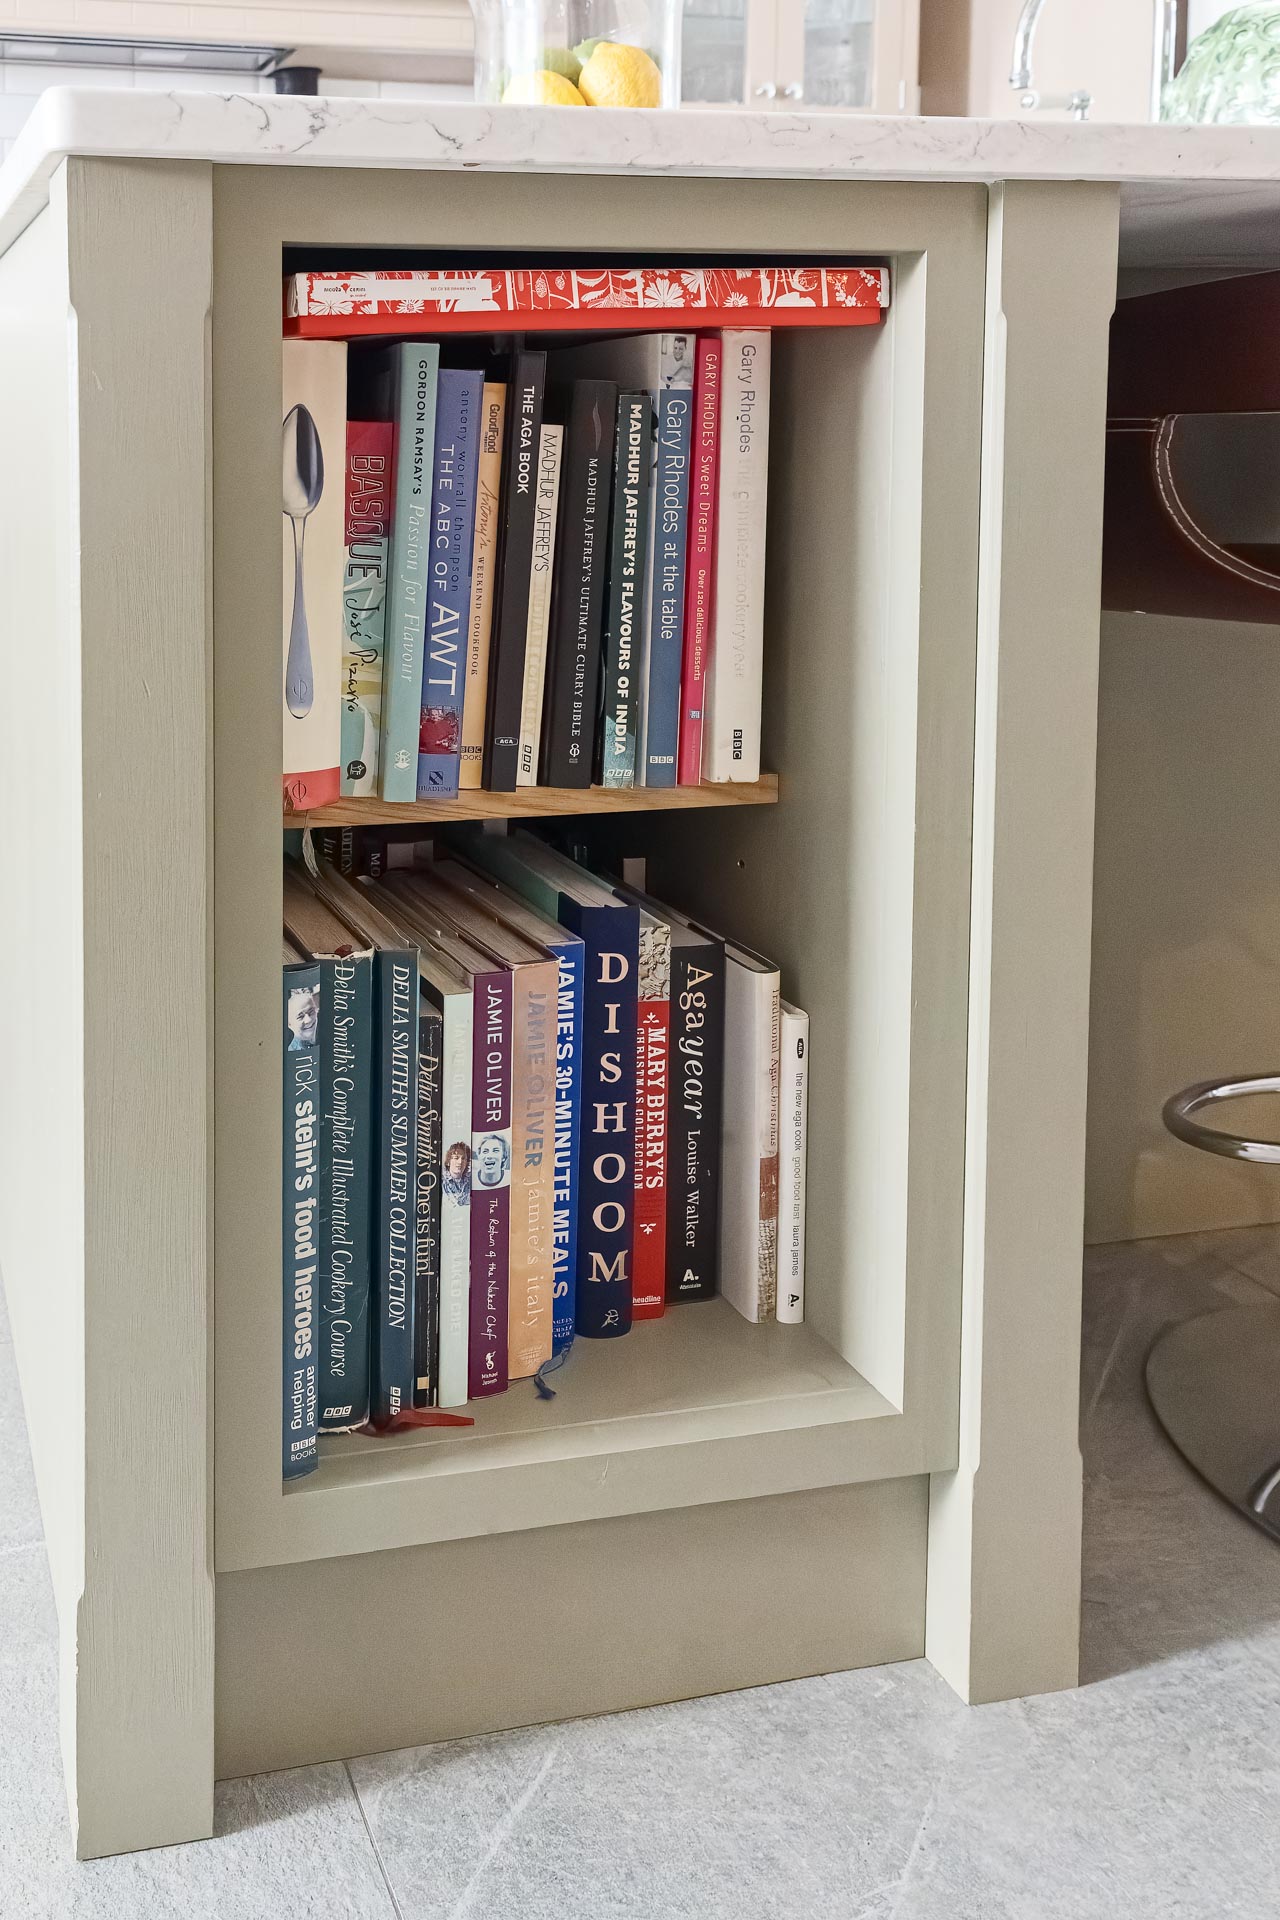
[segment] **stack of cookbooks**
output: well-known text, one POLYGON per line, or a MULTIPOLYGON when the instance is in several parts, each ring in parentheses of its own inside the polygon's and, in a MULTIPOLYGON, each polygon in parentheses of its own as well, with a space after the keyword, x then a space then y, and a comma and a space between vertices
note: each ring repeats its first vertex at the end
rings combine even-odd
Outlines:
POLYGON ((497 835, 452 829, 442 843, 399 844, 376 878, 356 873, 342 834, 285 863, 282 1006, 283 1101, 284 1476, 315 1466, 317 1432, 393 1426, 413 1409, 458 1407, 530 1380, 581 1336, 601 1340, 720 1292, 749 1321, 803 1319, 807 1015, 781 1001, 779 968, 676 909, 593 872, 531 832, 497 835))
POLYGON ((363 794, 391 802, 445 799, 474 788, 669 786, 759 779, 772 342, 778 328, 875 324, 888 298, 888 274, 880 268, 748 268, 295 274, 287 281, 284 359, 284 794, 296 812, 363 794))

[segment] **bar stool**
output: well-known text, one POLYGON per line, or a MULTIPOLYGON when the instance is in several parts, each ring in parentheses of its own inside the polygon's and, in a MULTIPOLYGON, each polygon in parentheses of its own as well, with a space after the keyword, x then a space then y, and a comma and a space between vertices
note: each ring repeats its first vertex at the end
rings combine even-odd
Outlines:
MULTIPOLYGON (((1280 1540, 1280 1297, 1266 1304, 1212 1312, 1167 1329, 1153 1346, 1146 1365, 1147 1393, 1160 1424, 1177 1449, 1210 1486, 1273 1539, 1280 1540)), ((1252 1095, 1280 1093, 1280 1072, 1246 1078, 1198 1083, 1173 1096, 1163 1108, 1163 1122, 1171 1133, 1196 1149, 1256 1163, 1280 1166, 1280 1143, 1251 1141, 1203 1124, 1194 1117, 1221 1102, 1252 1095)))

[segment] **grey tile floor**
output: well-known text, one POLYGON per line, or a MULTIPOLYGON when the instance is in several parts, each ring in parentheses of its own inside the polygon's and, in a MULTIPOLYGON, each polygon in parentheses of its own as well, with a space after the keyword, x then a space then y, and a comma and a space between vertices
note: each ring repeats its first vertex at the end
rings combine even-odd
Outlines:
POLYGON ((55 1736, 52 1606, 7 1334, 0 1317, 0 1917, 60 1920, 267 1920, 282 1912, 341 1920, 885 1920, 1269 1920, 1280 1916, 1280 1552, 1203 1489, 1158 1433, 1141 1392, 1141 1362, 1156 1330, 1171 1319, 1280 1291, 1280 1228, 1099 1249, 1087 1261, 1082 1430, 1087 1475, 1084 1682, 1078 1693, 967 1711, 923 1662, 838 1676, 665 1708, 229 1783, 218 1789, 217 1838, 208 1843, 78 1867, 69 1859, 55 1736))

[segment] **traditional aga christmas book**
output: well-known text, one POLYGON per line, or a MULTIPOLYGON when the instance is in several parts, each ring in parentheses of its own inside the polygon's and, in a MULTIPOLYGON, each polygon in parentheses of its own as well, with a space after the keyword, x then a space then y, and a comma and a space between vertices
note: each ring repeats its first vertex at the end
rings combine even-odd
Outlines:
POLYGON ((778 1274, 779 1082, 780 1068, 780 983, 778 970, 770 962, 741 947, 726 942, 721 1224, 721 1291, 750 1322, 775 1318, 778 1274))
POLYGON ((537 500, 537 471, 546 382, 546 353, 521 349, 512 355, 508 387, 506 441, 503 460, 502 493, 503 505, 497 595, 490 652, 484 762, 484 786, 491 790, 512 792, 516 789, 524 688, 524 659, 528 625, 530 580, 537 500))
POLYGON ((412 1407, 414 1392, 414 1311, 416 1291, 416 1209, 419 952, 376 907, 364 886, 321 866, 310 878, 318 895, 346 925, 374 950, 374 1179, 372 1200, 374 1276, 371 1321, 371 1416, 375 1423, 387 1423, 412 1407))
POLYGON ((555 1045, 558 962, 546 946, 526 939, 469 888, 455 888, 440 877, 434 864, 415 871, 403 884, 433 904, 479 950, 486 951, 510 970, 512 995, 511 1200, 508 1374, 511 1380, 529 1378, 552 1356, 553 1268, 555 1045))
POLYGON ((496 864, 512 873, 518 884, 506 886, 485 867, 485 851, 505 844, 498 837, 479 835, 461 841, 462 850, 471 852, 473 866, 460 860, 437 860, 434 870, 452 886, 473 896, 515 931, 553 955, 559 965, 555 1041, 555 1114, 552 1235, 553 1271, 553 1351, 559 1353, 573 1340, 576 1296, 583 1011, 585 948, 583 940, 528 901, 535 896, 546 903, 549 891, 524 869, 516 870, 500 858, 496 864), (517 880, 527 881, 527 891, 522 892, 517 880))
POLYGON ((717 333, 698 336, 690 475, 690 502, 686 570, 686 595, 681 683, 681 707, 677 772, 679 785, 698 785, 701 779, 705 689, 713 632, 718 491, 717 486, 720 422, 721 339, 717 333))
POLYGON ((725 330, 722 335, 721 416, 719 455, 714 633, 706 683, 702 777, 711 782, 756 782, 760 775, 760 754, 771 364, 771 336, 764 332, 725 330))
POLYGON ((546 662, 555 561, 559 494, 563 444, 563 427, 544 423, 541 429, 525 655, 523 699, 517 775, 518 787, 536 787, 538 778, 546 662))
POLYGON ((437 1404, 437 1361, 439 1340, 442 1122, 441 1099, 443 1024, 441 1012, 420 993, 417 1101, 418 1123, 416 1180, 415 1315, 415 1376, 414 1405, 419 1408, 437 1404))
POLYGON ((429 537, 439 346, 428 342, 410 342, 352 354, 351 403, 358 417, 391 421, 395 432, 395 466, 388 582, 379 764, 379 794, 385 801, 412 801, 416 794, 429 564, 429 537))
POLYGON ((432 505, 429 532, 429 575, 418 751, 417 798, 453 798, 458 792, 472 590, 472 564, 484 377, 482 372, 444 369, 438 376, 432 505))
POLYGON ((312 272, 292 275, 285 282, 285 332, 290 336, 345 338, 406 331, 503 333, 518 330, 633 329, 638 326, 846 326, 878 323, 889 302, 889 272, 885 268, 807 264, 788 267, 549 267, 312 272))
POLYGON ((322 1262, 317 1293, 319 1430, 340 1431, 365 1424, 370 1410, 369 1347, 370 1303, 373 1276, 370 1205, 373 1177, 373 954, 359 949, 351 930, 323 903, 303 873, 289 862, 284 873, 284 927, 289 936, 323 972, 320 1038, 322 1154, 321 1167, 322 1262))
POLYGON ((412 874, 394 868, 385 874, 378 890, 388 913, 414 937, 452 962, 470 980, 473 997, 473 1046, 470 1196, 471 1258, 469 1350, 469 1398, 487 1397, 507 1389, 511 1197, 512 974, 488 952, 466 939, 433 902, 412 886, 412 874))
POLYGON ((696 336, 686 331, 642 334, 569 349, 551 357, 551 367, 615 380, 623 390, 647 390, 654 412, 655 431, 652 445, 651 496, 645 582, 645 616, 639 680, 640 752, 638 779, 645 785, 674 786, 676 779, 691 439, 696 336))
POLYGON ((541 763, 543 785, 585 788, 591 784, 601 664, 601 635, 618 394, 616 385, 606 380, 575 380, 568 400, 556 578, 553 592, 541 763))
POLYGON ((346 348, 338 344, 294 341, 283 346, 283 780, 285 805, 299 812, 331 803, 339 797, 340 686, 343 645, 343 580, 345 565, 346 348))
POLYGON ((500 541, 501 505, 501 478, 508 388, 503 380, 486 380, 482 392, 479 462, 477 471, 471 595, 459 783, 462 790, 480 789, 482 783, 491 637, 500 541))
POLYGON ((282 1473, 286 1481, 315 1470, 318 1397, 316 1306, 321 1264, 321 1135, 320 1058, 321 968, 306 960, 287 939, 282 942, 283 1104, 282 1252, 283 1301, 282 1350, 282 1473))
POLYGON ((780 1323, 798 1324, 804 1320, 804 1294, 809 1014, 783 1001, 780 1005, 780 1123, 777 1316, 780 1323))
POLYGON ((394 465, 394 429, 389 421, 349 421, 347 426, 346 537, 343 597, 344 625, 341 700, 341 795, 375 797, 378 789, 379 744, 385 645, 386 591, 390 543, 394 465))
POLYGON ((582 1127, 576 1317, 576 1333, 589 1338, 611 1338, 629 1331, 632 1319, 632 1262, 634 1238, 635 1083, 639 941, 639 910, 544 842, 523 831, 508 838, 478 836, 467 844, 486 865, 584 940, 586 969, 583 1020, 582 1127))
POLYGON ((609 564, 603 634, 604 697, 598 748, 598 773, 604 787, 620 789, 636 786, 640 706, 638 684, 644 653, 654 439, 653 403, 649 394, 643 391, 620 394, 616 440, 609 564))

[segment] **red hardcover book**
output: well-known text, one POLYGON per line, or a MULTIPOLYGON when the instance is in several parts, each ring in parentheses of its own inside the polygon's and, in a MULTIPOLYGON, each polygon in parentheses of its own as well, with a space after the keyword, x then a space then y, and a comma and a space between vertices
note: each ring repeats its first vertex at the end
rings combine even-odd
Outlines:
POLYGON ((317 339, 383 335, 591 330, 595 331, 730 326, 745 328, 878 324, 889 301, 889 270, 870 267, 793 267, 448 269, 296 274, 285 280, 284 324, 286 336, 317 339))
POLYGON ((669 925, 644 911, 640 912, 637 1023, 637 1058, 635 1194, 632 1284, 632 1321, 660 1318, 666 1309, 666 1222, 671 960, 669 925))
POLYGON ((699 785, 701 777, 704 689, 713 628, 717 510, 717 477, 720 406, 721 342, 718 333, 698 336, 692 440, 680 722, 676 781, 681 785, 699 785))

